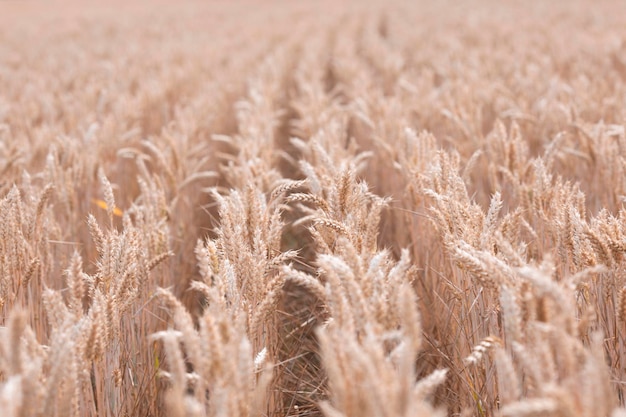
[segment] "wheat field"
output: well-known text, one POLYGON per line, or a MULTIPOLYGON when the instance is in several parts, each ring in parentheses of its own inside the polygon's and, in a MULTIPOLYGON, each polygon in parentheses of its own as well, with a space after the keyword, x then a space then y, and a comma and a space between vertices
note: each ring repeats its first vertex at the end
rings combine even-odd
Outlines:
POLYGON ((473 416, 624 417, 626 388, 626 3, 617 0, 529 1, 301 1, 271 0, 151 1, 4 0, 0 10, 0 416, 344 417, 473 416))

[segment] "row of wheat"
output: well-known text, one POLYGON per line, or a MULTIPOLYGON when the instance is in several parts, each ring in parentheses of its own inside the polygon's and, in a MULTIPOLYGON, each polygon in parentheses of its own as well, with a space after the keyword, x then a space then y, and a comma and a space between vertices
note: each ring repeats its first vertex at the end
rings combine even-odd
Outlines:
POLYGON ((626 124, 626 9, 618 2, 468 2, 329 2, 186 2, 66 3, 2 2, 0 15, 0 416, 412 416, 623 416, 626 373, 626 124))

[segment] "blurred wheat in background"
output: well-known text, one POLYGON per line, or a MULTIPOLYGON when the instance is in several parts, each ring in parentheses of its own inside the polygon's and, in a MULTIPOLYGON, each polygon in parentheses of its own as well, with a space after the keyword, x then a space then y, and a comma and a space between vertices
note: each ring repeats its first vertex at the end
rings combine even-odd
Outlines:
POLYGON ((475 0, 445 1, 166 1, 90 2, 0 1, 0 417, 242 416, 391 417, 426 416, 626 416, 626 194, 626 3, 614 0, 556 2, 475 0))

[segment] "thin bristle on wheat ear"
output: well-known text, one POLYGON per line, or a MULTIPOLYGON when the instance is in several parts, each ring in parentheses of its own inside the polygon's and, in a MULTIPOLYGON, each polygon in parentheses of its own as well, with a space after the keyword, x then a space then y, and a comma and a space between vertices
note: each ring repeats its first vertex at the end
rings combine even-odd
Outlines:
POLYGON ((618 315, 619 319, 623 322, 626 322, 626 287, 620 290, 619 293, 618 311, 618 315))

